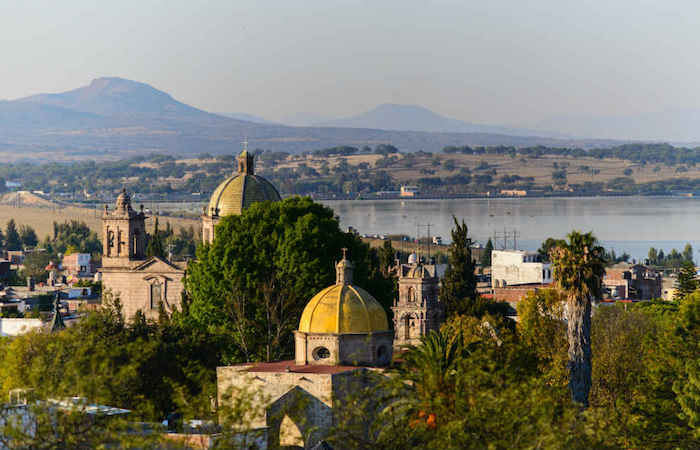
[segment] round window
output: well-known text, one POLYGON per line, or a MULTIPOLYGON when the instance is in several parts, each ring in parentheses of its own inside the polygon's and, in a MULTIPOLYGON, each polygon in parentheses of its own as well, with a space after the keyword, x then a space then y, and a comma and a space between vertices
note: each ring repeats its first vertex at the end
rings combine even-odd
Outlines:
POLYGON ((315 360, 326 359, 330 357, 330 352, 327 348, 323 347, 317 347, 312 353, 312 355, 315 360))

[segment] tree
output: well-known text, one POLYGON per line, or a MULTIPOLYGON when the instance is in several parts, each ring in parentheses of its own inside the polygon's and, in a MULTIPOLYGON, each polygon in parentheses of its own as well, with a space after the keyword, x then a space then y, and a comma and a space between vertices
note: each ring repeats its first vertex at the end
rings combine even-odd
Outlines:
POLYGON ((463 220, 461 225, 453 215, 454 227, 451 233, 452 241, 449 251, 449 264, 443 279, 440 293, 441 301, 445 304, 447 317, 458 314, 480 315, 484 312, 474 307, 477 303, 476 278, 474 271, 474 262, 472 258, 471 240, 468 236, 468 229, 463 220))
POLYGON ((650 265, 656 265, 659 263, 658 258, 658 254, 657 250, 653 247, 651 247, 648 252, 648 256, 647 257, 650 265))
POLYGON ((682 265, 678 275, 676 286, 676 291, 673 299, 681 299, 694 292, 698 289, 698 282, 696 269, 694 265, 691 261, 685 261, 682 265))
POLYGON ((692 263, 694 261, 693 254, 693 248, 690 243, 687 243, 684 248, 683 252, 682 253, 683 259, 692 263))
POLYGON ((164 258, 166 257, 162 234, 159 230, 159 224, 158 219, 156 216, 154 227, 154 232, 149 237, 146 253, 148 257, 156 256, 160 258, 164 258))
POLYGON ((24 269, 23 270, 24 275, 31 277, 39 281, 43 281, 47 279, 48 275, 46 267, 50 261, 50 256, 47 252, 41 251, 34 251, 26 255, 23 262, 24 269))
POLYGON ((22 249, 22 244, 20 236, 14 219, 10 219, 7 224, 5 233, 6 245, 7 250, 13 251, 22 249))
POLYGON ((224 217, 217 226, 217 237, 212 244, 200 246, 197 253, 197 260, 189 266, 186 281, 187 291, 191 299, 186 319, 194 324, 224 337, 231 343, 225 356, 230 361, 249 361, 274 360, 289 357, 294 346, 292 332, 298 325, 303 308, 316 293, 335 282, 334 264, 340 256, 342 247, 349 248, 349 257, 355 264, 354 283, 372 293, 388 309, 393 299, 392 281, 383 278, 379 271, 379 257, 355 235, 341 231, 333 210, 305 198, 293 197, 280 202, 259 202, 246 209, 241 215, 224 217))
POLYGON ((491 255, 494 248, 492 240, 489 238, 484 248, 480 259, 480 263, 483 268, 491 266, 491 255))
POLYGON ((552 238, 550 237, 545 240, 541 245, 537 252, 542 261, 550 261, 550 254, 551 250, 562 245, 566 243, 566 240, 552 238))
POLYGON ((605 272, 604 250, 591 232, 583 233, 573 231, 567 235, 569 241, 551 251, 554 278, 556 286, 565 295, 567 302, 566 316, 567 322, 568 353, 569 385, 573 400, 588 407, 588 398, 591 387, 591 299, 600 297, 602 278, 605 272))
POLYGON ((38 242, 38 238, 33 228, 27 225, 21 225, 19 231, 20 238, 22 243, 25 247, 33 247, 37 246, 38 242))

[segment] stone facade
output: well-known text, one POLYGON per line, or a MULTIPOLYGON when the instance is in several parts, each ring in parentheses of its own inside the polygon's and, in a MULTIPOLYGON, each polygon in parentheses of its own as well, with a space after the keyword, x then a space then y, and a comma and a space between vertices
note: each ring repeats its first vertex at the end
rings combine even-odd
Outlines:
POLYGON ((295 331, 295 361, 297 365, 349 365, 372 366, 386 366, 391 362, 393 335, 391 331, 367 333, 346 333, 342 334, 328 333, 306 333, 299 331, 295 331))
POLYGON ((181 296, 184 289, 185 263, 172 263, 156 257, 152 257, 143 261, 133 261, 131 266, 101 268, 102 278, 104 288, 119 296, 123 309, 124 316, 130 319, 139 309, 149 318, 158 319, 160 305, 162 302, 166 311, 172 311, 174 307, 179 307, 181 302, 181 296))
POLYGON ((373 385, 379 377, 384 377, 382 369, 345 366, 325 366, 295 365, 293 361, 280 361, 271 363, 263 363, 221 367, 217 367, 217 387, 219 408, 225 408, 231 396, 238 395, 242 392, 262 392, 269 402, 264 407, 254 412, 254 416, 249 426, 253 429, 265 429, 268 448, 291 446, 306 448, 312 448, 325 438, 328 431, 334 424, 334 411, 351 395, 373 385))
POLYGON ((394 348, 410 345, 419 345, 421 337, 433 330, 438 330, 444 319, 444 308, 438 297, 439 289, 439 280, 435 265, 423 265, 419 263, 403 264, 398 266, 399 276, 398 284, 399 292, 392 308, 394 327, 394 348))
POLYGON ((130 197, 124 190, 117 199, 115 210, 110 211, 106 205, 102 220, 103 226, 103 248, 101 276, 104 288, 118 296, 123 307, 124 316, 129 319, 140 309, 148 318, 157 319, 161 302, 167 312, 180 305, 186 264, 170 262, 157 257, 146 258, 147 237, 145 223, 146 217, 141 206, 141 212, 134 211, 131 205, 130 197))

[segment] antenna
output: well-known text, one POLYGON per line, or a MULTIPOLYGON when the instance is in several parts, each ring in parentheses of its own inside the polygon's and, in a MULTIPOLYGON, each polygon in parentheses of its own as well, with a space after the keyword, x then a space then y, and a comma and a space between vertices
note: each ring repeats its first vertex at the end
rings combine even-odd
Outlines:
POLYGON ((247 135, 244 139, 243 143, 242 141, 243 147, 243 151, 247 151, 248 147, 248 142, 247 135))

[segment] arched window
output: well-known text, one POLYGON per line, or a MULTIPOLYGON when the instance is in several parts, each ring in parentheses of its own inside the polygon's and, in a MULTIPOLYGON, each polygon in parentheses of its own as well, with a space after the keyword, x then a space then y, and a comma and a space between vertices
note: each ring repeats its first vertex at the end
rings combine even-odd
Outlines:
POLYGON ((158 309, 162 301, 162 284, 157 281, 150 285, 150 309, 158 309))

